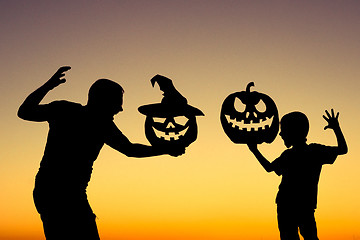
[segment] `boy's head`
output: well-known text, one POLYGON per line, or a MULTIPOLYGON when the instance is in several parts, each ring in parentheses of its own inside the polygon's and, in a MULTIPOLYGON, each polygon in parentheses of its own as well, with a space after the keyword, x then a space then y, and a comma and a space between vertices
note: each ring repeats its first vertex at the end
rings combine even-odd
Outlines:
POLYGON ((309 129, 309 123, 308 119, 304 113, 298 112, 292 112, 283 116, 280 122, 281 129, 280 134, 280 135, 284 141, 285 146, 289 148, 289 147, 299 144, 305 143, 307 139, 306 139, 309 129))
POLYGON ((122 87, 117 83, 113 81, 106 79, 100 79, 93 83, 89 90, 88 97, 88 101, 87 106, 101 114, 109 115, 113 116, 124 109, 122 107, 123 101, 123 95, 124 91, 122 87))

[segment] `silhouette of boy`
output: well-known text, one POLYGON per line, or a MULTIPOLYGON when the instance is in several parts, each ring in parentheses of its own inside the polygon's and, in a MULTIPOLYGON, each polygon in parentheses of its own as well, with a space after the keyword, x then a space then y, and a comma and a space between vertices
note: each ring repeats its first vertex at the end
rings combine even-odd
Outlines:
POLYGON ((43 223, 44 231, 47 240, 60 239, 75 239, 98 240, 99 236, 94 214, 87 199, 86 189, 91 176, 93 164, 104 144, 106 144, 129 157, 147 157, 165 154, 176 156, 183 154, 185 149, 177 149, 167 150, 144 145, 131 143, 114 124, 113 117, 122 110, 123 98, 123 88, 118 84, 108 79, 99 79, 92 85, 89 91, 87 105, 83 106, 80 104, 67 101, 55 101, 48 104, 39 104, 48 92, 66 81, 63 77, 70 68, 66 66, 60 68, 47 82, 28 96, 18 110, 18 116, 25 120, 40 122, 47 121, 49 125, 48 137, 43 157, 36 177, 33 195, 36 208, 39 213, 43 223))
POLYGON ((280 134, 287 149, 276 159, 270 163, 259 151, 256 144, 247 144, 250 150, 268 173, 274 171, 278 176, 282 175, 282 178, 276 200, 277 205, 278 225, 281 240, 299 240, 298 229, 305 240, 318 240, 316 223, 314 213, 317 206, 317 202, 318 184, 321 170, 323 164, 333 164, 337 156, 347 153, 347 145, 339 125, 338 117, 339 113, 335 115, 332 108, 331 114, 327 111, 323 118, 329 123, 324 129, 333 129, 339 146, 333 147, 313 143, 307 145, 306 140, 309 129, 309 122, 305 114, 298 112, 292 112, 285 115, 281 120, 281 129, 280 134))

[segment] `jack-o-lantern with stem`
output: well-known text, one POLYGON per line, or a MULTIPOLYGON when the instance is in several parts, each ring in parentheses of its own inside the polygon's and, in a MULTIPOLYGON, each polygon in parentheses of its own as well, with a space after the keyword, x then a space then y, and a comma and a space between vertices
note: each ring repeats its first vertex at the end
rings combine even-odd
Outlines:
POLYGON ((229 137, 232 142, 243 144, 253 143, 260 144, 264 142, 271 143, 276 137, 279 130, 279 120, 278 111, 275 103, 268 95, 254 91, 250 91, 250 88, 254 86, 254 82, 250 82, 247 86, 246 91, 231 93, 224 101, 222 105, 220 116, 221 123, 225 133, 229 137))
POLYGON ((202 111, 192 106, 188 105, 187 99, 180 94, 175 88, 171 79, 165 77, 160 75, 156 75, 150 80, 153 87, 157 82, 163 93, 163 98, 161 103, 152 104, 140 106, 138 109, 140 113, 146 115, 145 126, 145 134, 151 145, 166 148, 184 148, 188 146, 197 139, 198 130, 197 127, 196 116, 202 116, 204 115, 202 111))

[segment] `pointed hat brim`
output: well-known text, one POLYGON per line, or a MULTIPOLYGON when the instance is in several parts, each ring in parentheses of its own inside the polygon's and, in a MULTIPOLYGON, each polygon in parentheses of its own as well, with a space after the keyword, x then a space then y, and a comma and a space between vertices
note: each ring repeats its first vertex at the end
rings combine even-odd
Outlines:
POLYGON ((151 104, 140 106, 138 109, 139 112, 147 116, 159 117, 180 116, 190 115, 199 116, 204 116, 204 113, 199 109, 189 105, 188 104, 184 105, 172 105, 160 103, 154 103, 156 104, 151 104))

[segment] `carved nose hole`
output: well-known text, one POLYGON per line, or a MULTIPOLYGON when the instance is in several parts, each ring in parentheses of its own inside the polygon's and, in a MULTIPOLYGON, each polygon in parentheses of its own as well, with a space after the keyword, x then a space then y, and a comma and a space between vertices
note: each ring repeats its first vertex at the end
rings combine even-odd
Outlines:
POLYGON ((169 122, 166 128, 175 128, 174 124, 171 122, 169 122))
POLYGON ((256 112, 246 112, 246 118, 253 117, 257 118, 257 116, 256 112))

